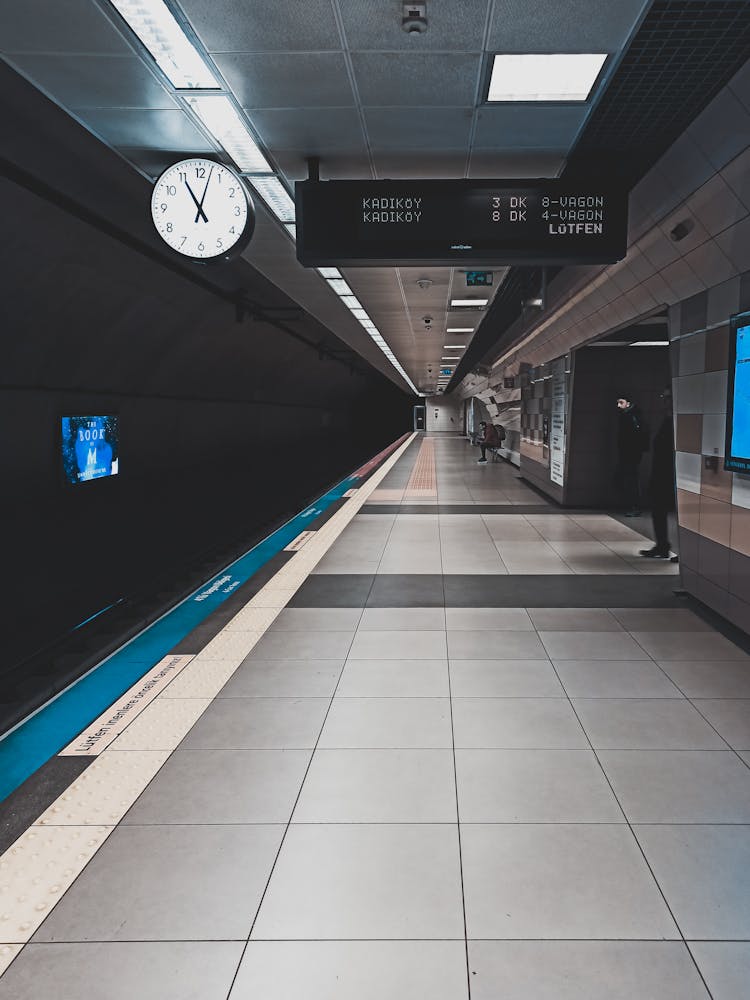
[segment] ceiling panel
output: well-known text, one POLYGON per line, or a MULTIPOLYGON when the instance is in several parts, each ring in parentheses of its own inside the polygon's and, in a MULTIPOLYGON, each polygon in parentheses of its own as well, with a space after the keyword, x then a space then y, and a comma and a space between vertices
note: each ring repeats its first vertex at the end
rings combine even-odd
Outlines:
POLYGON ((355 109, 308 109, 259 110, 252 113, 252 120, 263 140, 273 153, 275 148, 305 150, 307 155, 319 154, 322 158, 329 150, 360 154, 366 149, 359 115, 355 109))
POLYGON ((199 36, 211 52, 327 51, 341 48, 340 39, 334 18, 331 0, 242 0, 182 0, 181 6, 199 36))
POLYGON ((563 3, 522 0, 495 0, 493 17, 489 38, 489 48, 499 52, 613 52, 621 48, 643 12, 650 4, 650 0, 618 0, 608 3, 597 0, 567 0, 563 3))
POLYGON ((415 52, 404 53, 354 52, 352 58, 360 99, 364 106, 381 107, 473 107, 482 60, 481 53, 452 53, 428 54, 415 52))
POLYGON ((430 0, 427 5, 428 31, 423 34, 406 34, 401 27, 401 3, 395 1, 374 3, 370 0, 337 0, 348 46, 353 50, 362 50, 422 52, 431 50, 446 51, 481 51, 489 1, 485 0, 462 0, 458 3, 437 2, 430 0))
MULTIPOLYGON (((320 155, 320 180, 339 179, 371 179, 372 173, 369 157, 362 141, 360 154, 325 149, 320 155)), ((308 175, 306 156, 310 155, 309 148, 290 150, 273 147, 273 156, 280 169, 291 182, 306 179, 308 175)))
POLYGON ((174 109, 178 105, 136 55, 125 56, 33 54, 12 57, 8 61, 40 89, 55 95, 56 99, 72 109, 115 108, 174 109))
POLYGON ((504 151, 518 147, 531 147, 565 149, 569 147, 586 117, 588 110, 587 105, 552 107, 530 107, 526 105, 503 105, 482 107, 478 112, 474 146, 478 149, 491 149, 504 151))
POLYGON ((66 0, 52 4, 47 0, 23 0, 16 3, 6 2, 0 5, 0 51, 7 53, 128 53, 132 51, 126 41, 93 0, 66 0))
POLYGON ((285 53, 282 59, 277 53, 252 53, 234 52, 214 55, 215 62, 243 107, 250 109, 285 108, 351 107, 355 102, 343 52, 303 53, 285 53))
POLYGON ((86 122, 89 128, 115 148, 125 147, 163 150, 188 155, 192 152, 211 152, 214 148, 181 110, 95 110, 86 112, 86 122))
POLYGON ((464 109, 458 108, 441 109, 431 108, 391 109, 370 108, 365 110, 365 119, 373 150, 399 150, 405 152, 417 149, 443 150, 450 149, 466 149, 469 138, 473 114, 471 108, 464 109))

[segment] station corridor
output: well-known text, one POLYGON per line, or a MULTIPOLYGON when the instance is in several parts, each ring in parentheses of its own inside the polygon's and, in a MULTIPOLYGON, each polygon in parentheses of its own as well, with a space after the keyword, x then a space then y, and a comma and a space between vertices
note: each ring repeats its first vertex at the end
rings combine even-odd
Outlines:
POLYGON ((384 1000, 410 998, 437 1000, 741 1000, 750 978, 750 657, 678 596, 678 566, 639 558, 649 540, 602 512, 560 511, 527 486, 506 461, 477 465, 478 451, 459 436, 421 436, 406 443, 256 595, 199 648, 179 648, 195 658, 4 855, 4 974, 0 980, 1 1000, 72 1000, 105 994, 118 1000, 384 1000), (23 853, 43 884, 56 862, 64 869, 54 906, 14 880, 13 851, 23 853))

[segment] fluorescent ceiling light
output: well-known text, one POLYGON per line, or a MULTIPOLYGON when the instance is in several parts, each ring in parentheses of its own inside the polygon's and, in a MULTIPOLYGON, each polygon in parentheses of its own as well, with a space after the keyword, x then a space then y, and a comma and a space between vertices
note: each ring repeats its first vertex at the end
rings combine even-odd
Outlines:
POLYGON ((328 283, 334 292, 339 295, 344 296, 344 295, 349 296, 353 294, 347 283, 341 278, 335 278, 333 279, 328 279, 328 283))
POLYGON ((586 101, 606 59, 606 54, 600 53, 591 54, 559 53, 542 54, 525 53, 521 54, 495 54, 487 100, 491 102, 506 101, 586 101))
POLYGON ((286 189, 277 177, 251 177, 251 183, 272 211, 280 221, 286 223, 295 221, 295 207, 294 202, 286 189))
POLYGON ((296 224, 285 224, 284 227, 291 237, 292 239, 296 241, 296 224))
POLYGON ((113 5, 149 52, 175 89, 217 89, 220 84, 173 15, 163 0, 112 0, 113 5))
POLYGON ((361 321, 369 319, 368 315, 364 309, 358 309, 356 308, 351 311, 354 317, 361 321))
POLYGON ((443 356, 440 360, 445 361, 455 362, 461 359, 453 356, 443 356))
POLYGON ((472 306, 483 307, 487 305, 488 299, 484 298, 485 299, 451 299, 451 308, 458 307, 468 307, 472 306))
MULTIPOLYGON (((206 96, 202 95, 188 97, 188 103, 208 130, 244 173, 273 173, 272 168, 259 148, 248 127, 241 117, 230 99, 225 95, 206 96)), ((294 221, 294 215, 285 221, 294 221)))
POLYGON ((474 332, 474 328, 458 328, 452 327, 454 328, 447 328, 446 331, 448 333, 470 333, 474 332))
POLYGON ((628 345, 632 347, 659 346, 669 346, 669 341, 668 340, 664 341, 645 341, 634 342, 628 345))
POLYGON ((465 345, 446 345, 448 344, 444 345, 443 349, 454 349, 463 350, 465 349, 465 345))
POLYGON ((333 267, 321 267, 317 269, 323 278, 328 279, 338 279, 342 277, 340 272, 337 268, 333 267))
POLYGON ((345 295, 340 297, 342 301, 349 309, 362 308, 362 305, 357 298, 353 295, 345 295))

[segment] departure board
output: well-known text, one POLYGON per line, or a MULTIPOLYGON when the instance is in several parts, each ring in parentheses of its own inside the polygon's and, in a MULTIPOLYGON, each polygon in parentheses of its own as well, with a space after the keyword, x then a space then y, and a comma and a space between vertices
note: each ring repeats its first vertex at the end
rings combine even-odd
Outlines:
POLYGON ((627 230, 627 194, 597 182, 569 183, 554 180, 496 181, 482 180, 410 181, 303 181, 296 184, 297 257, 305 266, 335 266, 497 264, 562 265, 576 263, 610 263, 625 257, 627 230))

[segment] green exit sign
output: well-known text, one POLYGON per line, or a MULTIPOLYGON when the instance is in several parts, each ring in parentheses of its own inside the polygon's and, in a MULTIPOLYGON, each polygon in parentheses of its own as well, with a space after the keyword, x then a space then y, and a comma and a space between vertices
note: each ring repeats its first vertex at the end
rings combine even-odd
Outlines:
POLYGON ((468 287, 481 286, 491 286, 493 282, 493 272, 485 271, 466 271, 466 284, 468 287))

